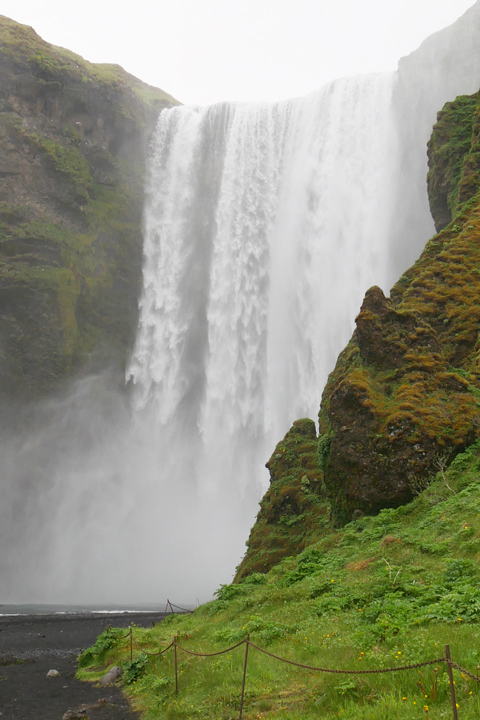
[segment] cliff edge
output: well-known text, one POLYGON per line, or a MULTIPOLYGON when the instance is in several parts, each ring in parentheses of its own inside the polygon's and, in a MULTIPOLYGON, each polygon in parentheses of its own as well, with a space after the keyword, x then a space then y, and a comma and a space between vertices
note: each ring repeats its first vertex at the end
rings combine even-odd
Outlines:
POLYGON ((32 29, 0 15, 0 397, 20 400, 39 396, 55 388, 64 379, 97 356, 121 370, 133 341, 137 322, 137 300, 141 282, 142 246, 141 230, 145 160, 149 138, 161 109, 177 103, 173 97, 134 78, 117 65, 93 65, 74 53, 45 43, 32 29))

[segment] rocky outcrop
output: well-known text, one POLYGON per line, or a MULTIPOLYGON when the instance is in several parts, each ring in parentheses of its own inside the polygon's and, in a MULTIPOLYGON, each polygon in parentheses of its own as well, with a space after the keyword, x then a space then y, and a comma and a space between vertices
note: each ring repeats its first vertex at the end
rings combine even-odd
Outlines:
POLYGON ((368 291, 356 321, 356 329, 350 343, 340 356, 323 394, 320 412, 320 450, 325 482, 336 522, 345 522, 357 514, 376 512, 381 508, 403 504, 427 484, 430 477, 458 453, 480 436, 480 341, 480 217, 478 160, 479 96, 475 94, 448 104, 441 113, 429 145, 430 172, 429 181, 430 201, 437 226, 442 227, 453 218, 452 222, 429 242, 418 261, 400 279, 387 300, 378 287, 368 291))
POLYGON ((426 38, 419 48, 399 61, 397 76, 393 97, 401 157, 395 181, 398 185, 398 204, 395 213, 395 224, 385 241, 388 249, 392 285, 400 274, 417 259, 427 238, 434 233, 425 192, 425 181, 427 166, 425 149, 431 135, 438 111, 448 102, 459 96, 475 93, 480 86, 480 47, 478 41, 480 29, 480 0, 476 1, 463 15, 451 25, 426 38))
POLYGON ((0 397, 31 398, 47 392, 97 354, 121 368, 133 339, 137 321, 136 307, 141 280, 142 245, 141 226, 145 159, 149 138, 161 109, 177 102, 164 92, 144 84, 116 65, 92 65, 73 53, 44 43, 32 29, 0 16, 0 397))
POLYGON ((270 472, 270 485, 260 504, 260 510, 247 542, 247 551, 237 570, 235 579, 239 580, 253 572, 266 572, 281 560, 288 556, 295 555, 316 539, 321 531, 329 525, 329 509, 323 484, 322 472, 318 460, 317 443, 315 423, 307 418, 296 421, 280 443, 276 447, 272 456, 266 465, 270 472))
POLYGON ((429 170, 427 179, 430 208, 437 232, 447 226, 461 211, 464 204, 479 192, 480 184, 480 119, 478 111, 480 97, 479 93, 469 96, 460 96, 453 102, 447 103, 439 114, 431 137, 428 144, 429 170))

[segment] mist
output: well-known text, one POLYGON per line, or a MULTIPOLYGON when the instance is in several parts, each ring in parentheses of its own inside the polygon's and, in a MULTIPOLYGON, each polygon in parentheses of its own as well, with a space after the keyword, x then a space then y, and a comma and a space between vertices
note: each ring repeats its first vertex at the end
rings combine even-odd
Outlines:
POLYGON ((399 72, 333 81, 305 98, 273 104, 226 103, 208 108, 182 107, 162 112, 152 144, 145 211, 144 282, 136 344, 127 369, 127 385, 109 370, 81 378, 56 395, 24 407, 1 407, 2 500, 0 506, 0 603, 116 604, 163 603, 168 599, 179 605, 207 601, 219 584, 231 582, 269 476, 264 465, 295 418, 316 417, 325 380, 352 331, 364 292, 374 283, 387 289, 417 256, 433 230, 426 191, 426 141, 443 102, 480 87, 480 56, 476 41, 480 27, 480 6, 478 2, 459 22, 428 40, 418 51, 400 63, 399 72))
POLYGON ((16 415, 10 431, 5 430, 1 450, 3 468, 0 540, 3 550, 0 561, 1 599, 3 603, 164 603, 167 597, 179 604, 208 600, 219 583, 231 581, 235 567, 235 548, 245 541, 245 512, 251 519, 253 508, 237 494, 236 487, 227 485, 214 499, 206 493, 200 494, 185 474, 179 481, 181 458, 174 458, 159 440, 156 423, 147 411, 140 417, 132 416, 128 394, 119 391, 113 378, 106 373, 77 381, 63 396, 40 403, 16 415))

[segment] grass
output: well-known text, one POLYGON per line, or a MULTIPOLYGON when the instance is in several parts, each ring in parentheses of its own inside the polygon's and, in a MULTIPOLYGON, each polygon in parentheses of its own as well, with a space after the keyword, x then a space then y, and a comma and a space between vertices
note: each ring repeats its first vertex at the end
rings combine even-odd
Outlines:
MULTIPOLYGON (((100 83, 114 90, 128 91, 141 102, 154 105, 165 102, 175 104, 179 104, 173 97, 164 91, 146 84, 131 75, 117 64, 96 64, 90 63, 80 56, 67 49, 47 44, 30 28, 0 15, 0 39, 4 52, 15 62, 28 63, 45 83, 60 82, 81 82, 85 85, 100 83)), ((136 112, 133 105, 125 105, 125 116, 130 117, 136 112)))
MULTIPOLYGON (((448 470, 442 469, 432 484, 406 506, 382 511, 374 517, 361 517, 341 529, 333 530, 295 556, 282 561, 265 574, 255 572, 238 583, 220 587, 214 601, 203 606, 191 615, 172 615, 152 629, 134 628, 134 637, 142 649, 156 653, 178 636, 179 644, 192 651, 210 653, 226 649, 249 634, 252 642, 276 655, 309 665, 335 669, 362 670, 401 666, 443 657, 445 645, 449 643, 454 661, 476 675, 480 657, 480 600, 478 596, 480 544, 480 444, 476 444, 453 461, 448 470)), ((243 718, 269 718, 296 719, 403 720, 452 718, 451 700, 445 663, 407 671, 366 675, 341 675, 313 672, 282 663, 250 648, 243 718)), ((131 667, 128 640, 100 641, 99 652, 90 651, 78 674, 83 679, 97 679, 113 664, 123 664, 129 674, 123 688, 146 720, 192 718, 226 719, 238 717, 245 645, 217 657, 199 658, 178 651, 179 693, 175 695, 173 650, 149 660, 137 649, 131 667)), ((480 716, 480 689, 475 681, 454 670, 460 720, 472 720, 480 716)))

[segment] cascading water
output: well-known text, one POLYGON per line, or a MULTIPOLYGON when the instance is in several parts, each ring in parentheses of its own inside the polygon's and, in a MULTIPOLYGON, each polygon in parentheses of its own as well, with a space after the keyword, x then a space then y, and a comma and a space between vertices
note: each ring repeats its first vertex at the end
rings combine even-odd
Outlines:
POLYGON ((184 459, 201 492, 211 487, 217 494, 225 484, 243 488, 256 484, 258 497, 263 464, 277 441, 297 417, 316 417, 322 387, 339 351, 347 341, 364 292, 372 283, 387 283, 384 244, 390 228, 389 199, 392 195, 397 156, 392 111, 393 75, 373 75, 333 82, 307 98, 274 104, 223 104, 206 108, 175 108, 161 113, 153 148, 146 210, 144 284, 138 338, 128 376, 135 382, 137 408, 154 405, 160 436, 167 436, 169 452, 184 459))
POLYGON ((29 411, 31 417, 4 431, 1 452, 3 468, 0 518, 0 590, 0 602, 119 603, 208 599, 219 584, 231 580, 267 479, 263 465, 294 419, 316 416, 324 381, 349 337, 366 288, 379 283, 386 292, 434 231, 427 204, 425 143, 438 110, 457 94, 475 92, 480 84, 480 57, 477 44, 480 2, 454 25, 426 41, 418 51, 401 62, 398 73, 334 81, 306 98, 268 105, 223 104, 207 108, 175 108, 161 113, 152 148, 145 215, 145 261, 138 336, 127 374, 133 386, 133 404, 100 376, 78 381, 64 399, 52 399, 29 411))

